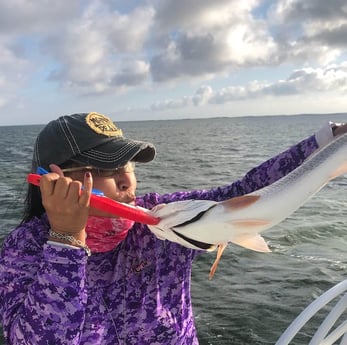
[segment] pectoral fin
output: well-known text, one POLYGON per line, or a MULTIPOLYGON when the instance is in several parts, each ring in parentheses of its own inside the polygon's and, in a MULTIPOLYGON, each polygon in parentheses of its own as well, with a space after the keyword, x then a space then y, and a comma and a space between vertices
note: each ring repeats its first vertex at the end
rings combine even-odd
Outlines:
POLYGON ((218 249, 216 258, 210 270, 209 277, 209 279, 210 281, 213 277, 220 261, 222 255, 224 251, 228 244, 226 243, 224 244, 222 244, 218 245, 218 249))
POLYGON ((260 252, 271 252, 271 251, 268 246, 263 237, 258 234, 253 235, 255 234, 250 235, 248 234, 244 234, 236 237, 231 240, 231 242, 239 245, 248 249, 249 249, 260 252))

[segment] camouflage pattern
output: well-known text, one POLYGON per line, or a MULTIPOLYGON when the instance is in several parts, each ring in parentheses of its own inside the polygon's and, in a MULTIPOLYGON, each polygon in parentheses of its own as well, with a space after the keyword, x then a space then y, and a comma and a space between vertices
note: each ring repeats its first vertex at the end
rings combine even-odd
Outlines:
MULTIPOLYGON (((135 224, 126 237, 114 250, 104 253, 93 254, 89 259, 83 249, 72 249, 47 244, 49 224, 46 215, 39 219, 34 219, 14 230, 5 241, 2 250, 0 262, 0 312, 5 338, 9 344, 62 345, 89 345, 107 344, 138 345, 197 345, 198 341, 194 323, 190 293, 191 263, 198 252, 167 241, 158 240, 145 225, 135 224)), ((318 146, 314 135, 248 172, 243 179, 229 185, 209 190, 200 190, 161 195, 153 192, 137 199, 137 205, 150 209, 157 204, 189 199, 221 200, 251 192, 267 185, 287 174, 302 163, 318 146)))

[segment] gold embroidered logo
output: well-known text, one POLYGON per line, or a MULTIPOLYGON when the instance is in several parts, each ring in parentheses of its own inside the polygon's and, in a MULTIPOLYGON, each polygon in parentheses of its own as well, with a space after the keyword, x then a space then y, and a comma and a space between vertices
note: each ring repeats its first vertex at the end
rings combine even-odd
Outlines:
POLYGON ((122 130, 117 127, 112 121, 111 119, 101 114, 94 112, 92 112, 88 114, 86 118, 86 122, 91 129, 93 129, 96 133, 111 137, 122 137, 123 135, 122 130))

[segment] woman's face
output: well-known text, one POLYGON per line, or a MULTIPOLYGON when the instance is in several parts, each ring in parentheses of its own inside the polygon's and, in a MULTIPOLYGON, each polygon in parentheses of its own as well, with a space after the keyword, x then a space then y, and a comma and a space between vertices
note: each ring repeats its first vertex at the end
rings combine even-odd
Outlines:
MULTIPOLYGON (((101 176, 100 177, 96 170, 94 174, 92 169, 91 171, 93 179, 93 188, 97 189, 102 191, 106 197, 110 198, 117 201, 134 205, 135 203, 135 197, 137 182, 134 170, 130 171, 119 169, 114 175, 105 177, 101 176)), ((82 170, 80 171, 66 172, 65 175, 70 177, 74 180, 78 180, 83 182, 84 176, 86 170, 82 170)), ((115 216, 92 208, 89 210, 90 215, 109 217, 113 217, 115 216)))

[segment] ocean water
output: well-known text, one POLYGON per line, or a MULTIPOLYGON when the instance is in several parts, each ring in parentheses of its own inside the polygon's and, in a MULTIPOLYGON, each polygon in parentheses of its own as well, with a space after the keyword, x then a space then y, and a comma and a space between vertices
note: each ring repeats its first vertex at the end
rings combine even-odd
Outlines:
MULTIPOLYGON (((347 177, 340 177, 330 183, 300 209, 279 225, 263 234, 272 249, 272 253, 258 253, 232 245, 227 248, 213 280, 208 281, 208 272, 215 257, 214 253, 202 255, 194 262, 192 281, 192 292, 195 318, 201 345, 258 344, 273 344, 294 318, 315 298, 340 281, 346 279, 347 259, 346 255, 347 235, 345 218, 347 202, 347 177)), ((227 184, 240 178, 250 169, 314 132, 329 120, 347 122, 347 115, 318 115, 200 119, 196 120, 126 122, 118 123, 128 137, 151 141, 157 146, 158 154, 154 162, 137 166, 138 194, 154 191, 163 192, 213 187, 227 184)), ((25 177, 29 170, 34 140, 42 125, 0 127, 0 245, 4 238, 20 220, 26 188, 25 177)), ((308 336, 318 324, 319 319, 312 322, 300 334, 294 343, 298 345, 308 343, 308 336)))

